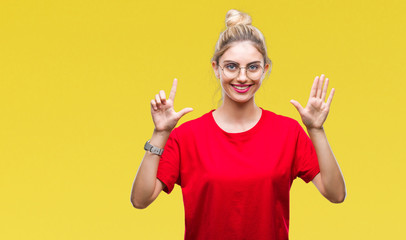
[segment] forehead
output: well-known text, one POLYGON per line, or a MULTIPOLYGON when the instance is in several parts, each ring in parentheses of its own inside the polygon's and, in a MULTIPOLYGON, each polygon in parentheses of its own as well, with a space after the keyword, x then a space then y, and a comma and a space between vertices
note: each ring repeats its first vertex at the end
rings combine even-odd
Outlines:
POLYGON ((245 42, 237 42, 235 43, 224 53, 220 59, 220 62, 226 61, 228 60, 236 62, 242 65, 248 63, 255 61, 263 61, 263 57, 261 53, 254 47, 252 43, 248 41, 243 41, 245 42))

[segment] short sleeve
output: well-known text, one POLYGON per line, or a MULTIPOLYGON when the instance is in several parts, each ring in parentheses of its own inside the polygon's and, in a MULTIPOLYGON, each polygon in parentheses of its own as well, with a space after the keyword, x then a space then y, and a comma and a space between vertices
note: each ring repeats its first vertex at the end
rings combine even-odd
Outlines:
POLYGON ((167 141, 162 155, 158 167, 157 174, 157 178, 163 182, 167 186, 162 190, 168 194, 170 194, 174 187, 175 183, 180 184, 180 163, 179 144, 176 135, 176 127, 171 133, 167 141))
POLYGON ((293 171, 293 179, 299 177, 307 183, 311 181, 320 171, 317 155, 313 144, 311 140, 298 122, 296 120, 297 126, 297 135, 295 151, 293 171))

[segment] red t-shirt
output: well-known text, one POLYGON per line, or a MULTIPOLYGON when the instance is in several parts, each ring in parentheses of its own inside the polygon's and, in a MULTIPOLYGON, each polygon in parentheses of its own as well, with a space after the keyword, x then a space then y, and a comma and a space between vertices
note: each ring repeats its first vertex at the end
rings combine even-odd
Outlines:
POLYGON ((172 131, 164 149, 158 168, 157 177, 167 186, 163 189, 168 195, 173 189, 175 183, 181 186, 183 196, 185 215, 185 240, 192 240, 262 240, 283 240, 288 239, 289 218, 289 193, 292 182, 296 177, 301 177, 307 184, 320 172, 317 157, 313 144, 310 139, 297 121, 288 117, 282 116, 261 108, 262 112, 261 118, 255 126, 247 131, 238 133, 228 133, 221 129, 215 121, 212 114, 213 110, 194 120, 184 123, 172 131))

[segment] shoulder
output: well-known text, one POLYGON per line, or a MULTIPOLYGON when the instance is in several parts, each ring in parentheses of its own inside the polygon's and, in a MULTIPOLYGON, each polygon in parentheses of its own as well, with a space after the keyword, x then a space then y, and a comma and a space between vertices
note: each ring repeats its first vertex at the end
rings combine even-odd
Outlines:
POLYGON ((193 131, 197 131, 205 129, 210 123, 212 115, 211 115, 213 110, 212 110, 208 112, 195 119, 190 120, 181 124, 173 130, 175 130, 177 134, 177 135, 182 134, 189 133, 193 131))
POLYGON ((271 122, 275 125, 279 127, 290 128, 296 128, 301 125, 299 123, 297 120, 290 117, 278 114, 269 110, 262 109, 265 116, 265 118, 267 122, 271 122))
POLYGON ((290 141, 296 142, 299 137, 301 136, 304 131, 300 124, 297 120, 287 116, 277 114, 271 111, 265 110, 264 112, 267 120, 265 121, 266 123, 265 131, 271 135, 271 136, 275 136, 279 139, 286 139, 290 141))

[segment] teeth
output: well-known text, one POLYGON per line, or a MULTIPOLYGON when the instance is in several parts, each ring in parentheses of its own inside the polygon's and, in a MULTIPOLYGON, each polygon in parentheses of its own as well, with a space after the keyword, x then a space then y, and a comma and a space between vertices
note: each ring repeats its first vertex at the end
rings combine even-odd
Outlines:
POLYGON ((248 88, 250 86, 243 86, 245 87, 237 86, 233 85, 234 87, 240 90, 243 90, 248 88))

